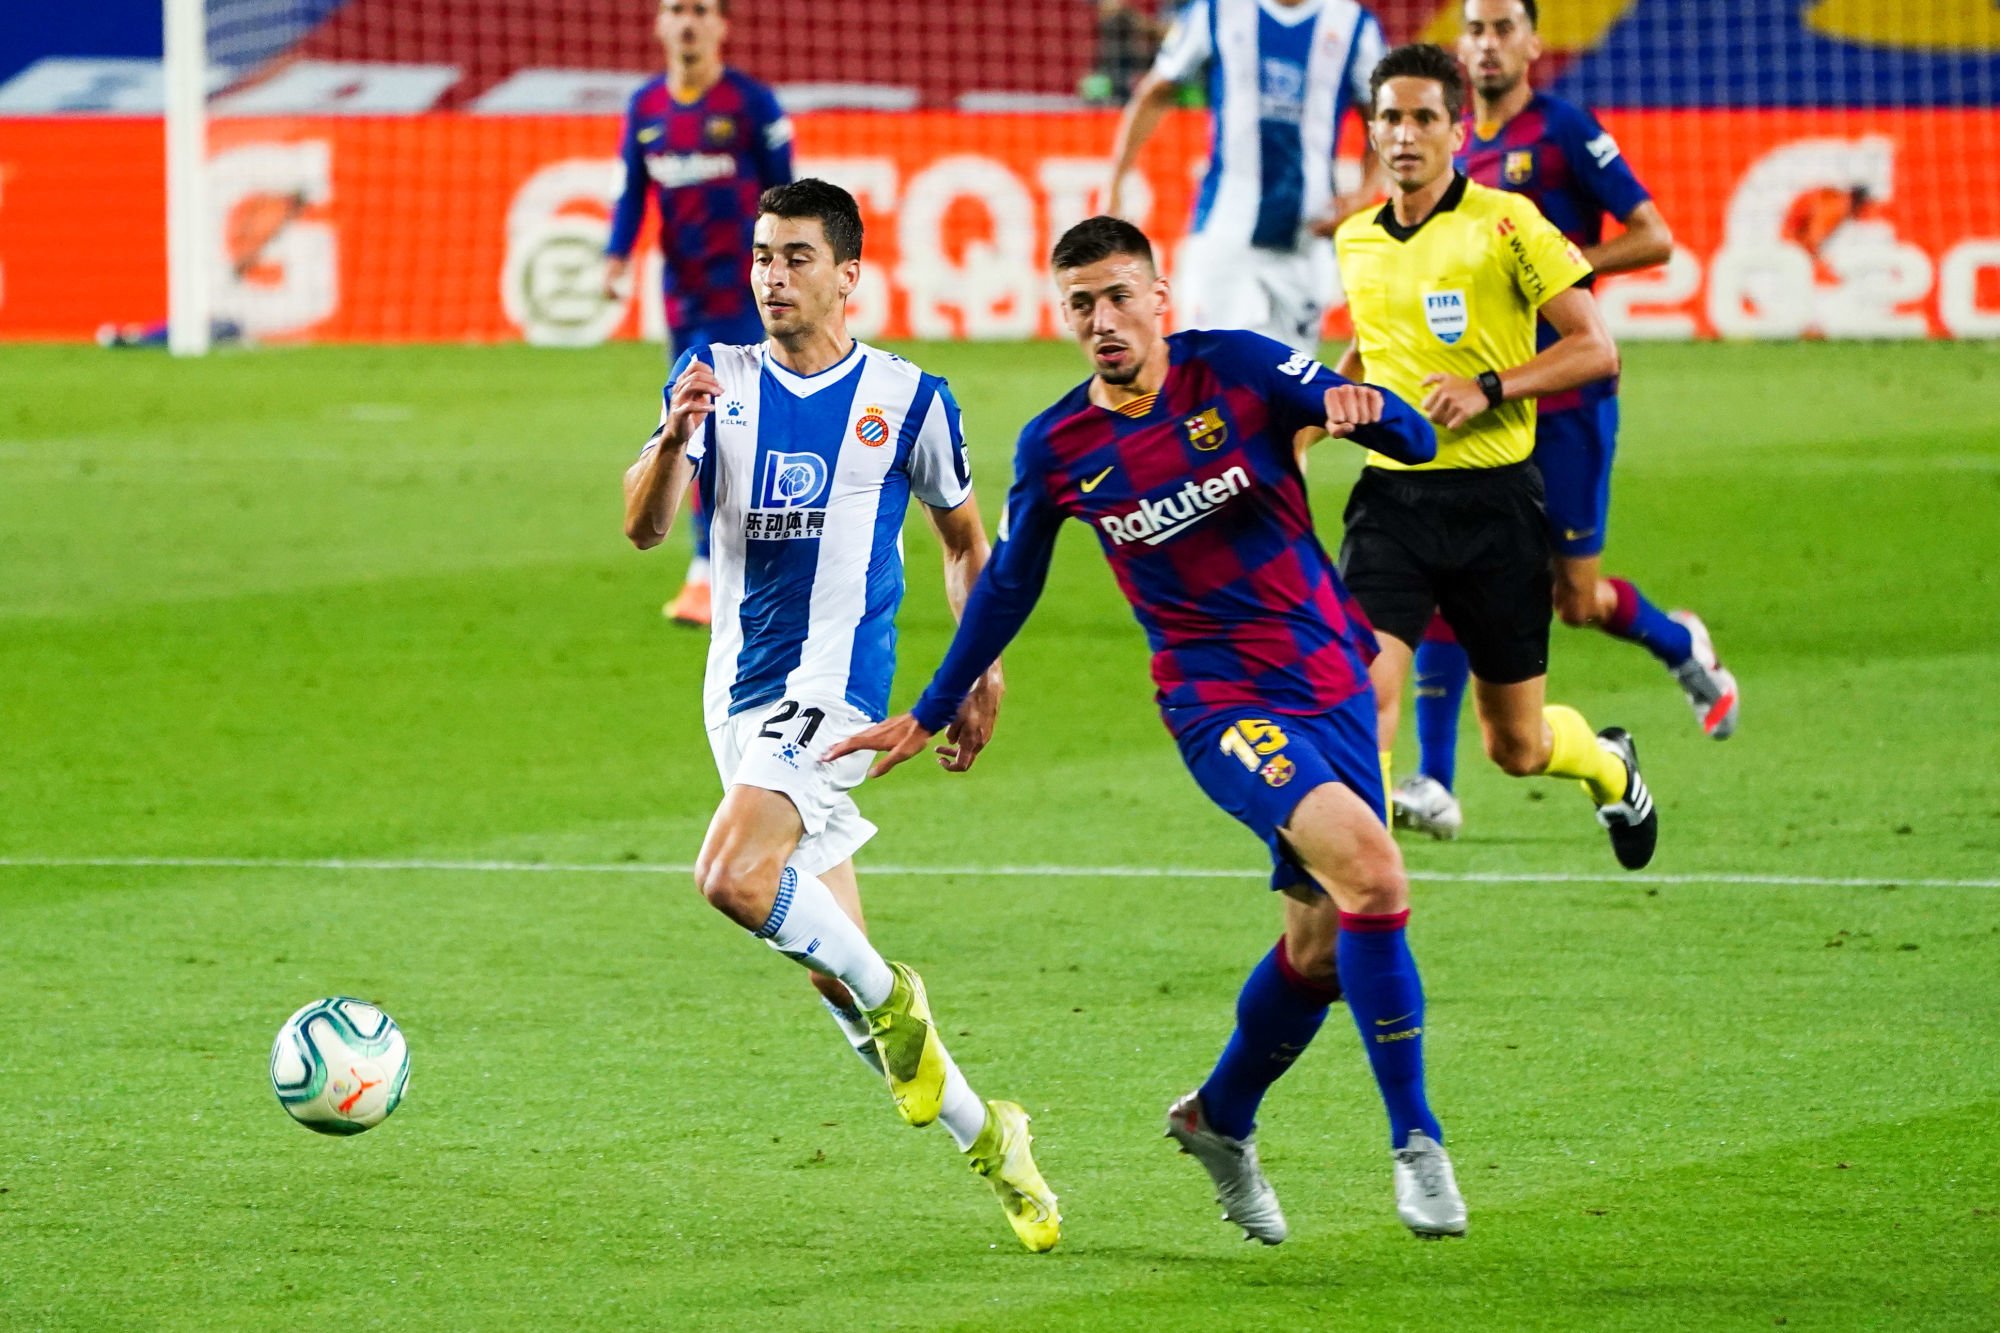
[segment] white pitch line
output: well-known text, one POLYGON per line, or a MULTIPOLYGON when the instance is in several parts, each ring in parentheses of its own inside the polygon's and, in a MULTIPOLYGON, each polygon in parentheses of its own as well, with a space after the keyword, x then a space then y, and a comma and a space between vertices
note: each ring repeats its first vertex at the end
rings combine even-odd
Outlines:
MULTIPOLYGON (((562 863, 517 861, 353 858, 107 857, 26 857, 0 857, 0 868, 154 868, 472 873, 648 874, 691 874, 691 865, 634 862, 562 863)), ((1722 872, 1597 874, 1412 870, 1409 877, 1419 882, 1482 884, 1577 884, 1722 885, 1789 887, 1893 887, 1971 889, 2000 889, 2000 879, 1907 877, 1897 875, 1836 877, 1722 872)), ((1203 879, 1266 880, 1268 872, 1249 869, 1204 869, 1181 867, 1025 865, 975 866, 914 866, 871 864, 864 868, 868 876, 1085 878, 1170 880, 1203 879)))

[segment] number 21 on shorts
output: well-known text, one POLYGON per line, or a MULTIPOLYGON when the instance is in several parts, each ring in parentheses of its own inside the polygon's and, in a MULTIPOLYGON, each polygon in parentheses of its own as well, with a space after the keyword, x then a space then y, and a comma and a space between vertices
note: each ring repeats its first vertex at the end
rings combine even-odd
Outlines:
POLYGON ((760 739, 784 740, 783 728, 795 718, 803 718, 805 722, 792 742, 801 748, 809 745, 825 719, 824 711, 816 707, 802 708, 796 701, 785 700, 765 719, 758 734, 760 739))

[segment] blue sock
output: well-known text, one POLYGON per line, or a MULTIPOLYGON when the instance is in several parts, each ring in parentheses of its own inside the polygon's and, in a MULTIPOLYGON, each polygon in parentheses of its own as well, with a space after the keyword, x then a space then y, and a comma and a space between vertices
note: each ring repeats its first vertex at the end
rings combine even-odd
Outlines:
POLYGON ((1408 910, 1386 915, 1341 914, 1337 958, 1342 984, 1389 1116, 1392 1148, 1403 1148, 1411 1131, 1420 1129, 1435 1142, 1443 1143, 1442 1132, 1427 1103, 1424 1086, 1422 1043, 1424 998, 1416 966, 1407 944, 1405 928, 1408 910))
POLYGON ((1661 611, 1641 594, 1629 581, 1613 578, 1607 580, 1617 595, 1617 609, 1601 623, 1608 634, 1643 646, 1665 665, 1673 669, 1687 662, 1693 654, 1693 643, 1690 631, 1661 611))
POLYGON ((1257 1109, 1267 1089, 1292 1066, 1321 1026, 1332 1000, 1340 996, 1339 986, 1322 986, 1303 977, 1290 965, 1283 939, 1259 962, 1246 979, 1237 1003, 1237 1026, 1209 1078, 1199 1090, 1203 1114, 1210 1126, 1232 1138, 1248 1138, 1254 1128, 1257 1109))
POLYGON ((1461 706, 1470 675, 1467 653, 1456 641, 1424 638, 1415 651, 1415 717, 1420 749, 1419 771, 1451 791, 1455 782, 1456 754, 1461 706))

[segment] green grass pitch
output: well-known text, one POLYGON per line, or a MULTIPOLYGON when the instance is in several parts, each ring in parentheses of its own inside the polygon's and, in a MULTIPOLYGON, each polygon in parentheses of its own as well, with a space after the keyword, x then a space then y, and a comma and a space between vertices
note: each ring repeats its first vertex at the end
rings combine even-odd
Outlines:
MULTIPOLYGON (((678 867, 690 861, 717 793, 697 706, 704 641, 661 620, 686 544, 641 557, 619 535, 618 477, 656 415, 658 349, 459 348, 272 350, 181 365, 147 355, 14 346, 0 353, 0 1328, 105 1328, 1995 1328, 2000 1297, 2000 349, 1982 346, 1633 346, 1609 567, 1706 616, 1747 694, 1738 738, 1706 742, 1666 673, 1630 646, 1558 629, 1551 695, 1637 734, 1663 814, 1662 849, 1649 876, 1621 878, 1580 794, 1500 777, 1464 738, 1465 839, 1409 845, 1433 1084, 1472 1213, 1469 1239, 1420 1246, 1394 1220, 1382 1113, 1342 1010, 1266 1105, 1260 1136, 1294 1239, 1268 1251, 1217 1220, 1204 1176, 1159 1136, 1162 1108, 1203 1076, 1227 1032, 1238 981, 1277 930, 1255 842, 1200 797, 1151 710, 1142 641, 1086 533, 1067 532, 1048 594, 1013 653, 997 744, 965 779, 913 766, 862 794, 883 832, 861 861, 872 929, 889 954, 918 964, 975 1087, 1026 1102, 1067 1217, 1062 1247, 1030 1257, 940 1131, 903 1128, 791 968, 705 908, 678 867), (331 992, 375 998, 403 1023, 414 1054, 410 1099, 382 1129, 338 1142, 293 1127, 266 1086, 268 1040, 297 1005, 331 992), (996 874, 1035 865, 1173 870, 1174 875, 996 874)), ((1073 348, 925 345, 910 354, 950 377, 965 406, 988 517, 1004 494, 1013 432, 1081 373, 1073 348)), ((909 701, 948 633, 932 538, 913 517, 898 704, 909 701)), ((1357 460, 1341 445, 1315 455, 1313 485, 1328 543, 1357 460)))

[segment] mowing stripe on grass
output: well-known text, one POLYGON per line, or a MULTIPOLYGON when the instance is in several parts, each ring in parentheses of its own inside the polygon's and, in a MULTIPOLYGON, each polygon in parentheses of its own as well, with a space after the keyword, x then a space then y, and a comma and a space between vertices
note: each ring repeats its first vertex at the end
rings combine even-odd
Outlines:
MULTIPOLYGON (((386 872, 621 874, 692 874, 692 865, 636 862, 568 863, 479 860, 350 858, 112 857, 25 857, 0 857, 0 868, 133 868, 295 870, 386 872)), ((1410 878, 1420 882, 1480 884, 1566 884, 1717 885, 1794 887, 1891 887, 1973 889, 2000 888, 2000 879, 1911 877, 1890 873, 1874 876, 1838 877, 1726 872, 1673 874, 1634 872, 1611 874, 1411 871, 1410 878)), ((1266 871, 1239 868, 1205 869, 1184 867, 1017 865, 913 866, 872 863, 865 868, 869 876, 1161 879, 1269 879, 1266 871)))

